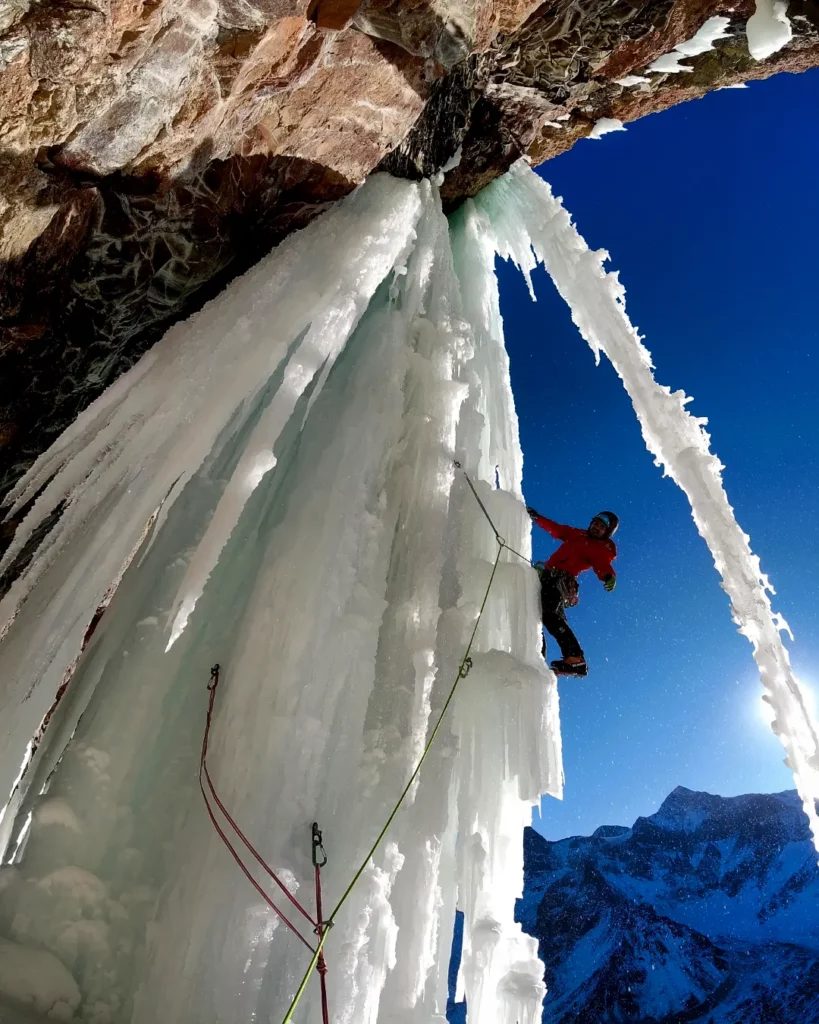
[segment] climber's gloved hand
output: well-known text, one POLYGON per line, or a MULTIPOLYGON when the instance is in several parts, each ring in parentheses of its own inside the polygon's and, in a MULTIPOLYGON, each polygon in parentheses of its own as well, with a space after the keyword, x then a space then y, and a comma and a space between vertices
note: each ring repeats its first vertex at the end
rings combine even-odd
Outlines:
POLYGON ((526 511, 530 518, 534 521, 538 518, 540 514, 532 507, 527 506, 526 511))
POLYGON ((616 577, 612 574, 605 577, 602 582, 603 582, 604 589, 608 592, 612 592, 615 588, 616 584, 616 577))

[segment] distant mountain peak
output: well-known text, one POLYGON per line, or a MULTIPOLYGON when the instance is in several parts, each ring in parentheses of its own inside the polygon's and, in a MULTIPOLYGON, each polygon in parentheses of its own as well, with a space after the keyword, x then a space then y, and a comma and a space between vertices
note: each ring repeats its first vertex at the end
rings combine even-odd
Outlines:
POLYGON ((630 830, 627 826, 613 825, 602 825, 597 828, 592 835, 592 838, 616 838, 628 833, 630 830))
POLYGON ((679 787, 671 792, 654 815, 637 819, 632 828, 603 825, 590 836, 551 842, 528 831, 525 843, 525 886, 516 914, 525 930, 539 939, 548 988, 543 1017, 551 1024, 599 1024, 622 1020, 672 1024, 819 1024, 819 872, 807 822, 795 792, 722 797, 679 787))
POLYGON ((699 827, 707 818, 720 810, 725 799, 705 792, 693 791, 679 785, 665 799, 657 812, 648 819, 655 825, 668 826, 690 830, 699 827))

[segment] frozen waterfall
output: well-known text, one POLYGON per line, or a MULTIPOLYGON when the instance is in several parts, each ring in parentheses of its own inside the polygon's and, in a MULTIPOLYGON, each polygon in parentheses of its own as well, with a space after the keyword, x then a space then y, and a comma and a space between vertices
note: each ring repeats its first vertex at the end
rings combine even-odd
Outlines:
MULTIPOLYGON (((648 353, 625 315, 622 287, 584 243, 547 185, 522 163, 446 222, 435 185, 375 176, 337 207, 288 240, 201 312, 175 328, 76 421, 21 481, 11 498, 14 510, 29 510, 2 565, 10 564, 50 518, 56 521, 0 606, 0 787, 12 790, 25 752, 27 765, 0 823, 0 998, 28 1004, 35 1016, 102 1024, 216 1024, 281 1020, 310 957, 243 878, 208 822, 196 781, 211 664, 223 666, 211 741, 211 772, 227 806, 273 868, 311 909, 310 823, 320 822, 330 860, 323 874, 327 904, 344 890, 410 777, 457 673, 498 553, 497 541, 456 462, 466 470, 508 546, 528 556, 531 540, 521 492, 522 464, 494 273, 495 254, 514 259, 526 275, 542 260, 594 350, 608 354, 632 398, 649 449, 689 497, 697 526, 712 551, 739 627, 750 638, 807 813, 819 792, 816 730, 791 671, 764 575, 730 509, 702 422, 685 411, 686 397, 655 383, 648 353), (36 751, 29 743, 64 681, 70 683, 36 751), (82 654, 89 623, 108 605, 82 654)), ((536 577, 524 559, 503 548, 466 675, 409 797, 328 935, 329 988, 333 1024, 427 1024, 444 1019, 448 960, 456 906, 466 914, 461 978, 471 1024, 537 1024, 545 988, 535 942, 512 919, 522 880, 522 830, 542 793, 561 794, 562 774, 556 685, 541 658, 536 577)), ((317 985, 311 983, 294 1020, 320 1020, 317 985)))
MULTIPOLYGON (((137 549, 7 810, 0 904, 0 963, 47 957, 29 994, 24 971, 7 992, 54 1016, 90 1022, 226 1022, 281 1019, 310 957, 243 879, 206 818, 196 779, 211 663, 223 666, 209 759, 220 796, 274 870, 311 906, 310 822, 319 820, 330 860, 323 873, 326 902, 340 895, 398 798, 452 684, 498 551, 497 541, 454 460, 466 468, 493 520, 510 546, 527 555, 531 537, 521 494, 522 464, 499 313, 491 223, 471 204, 448 226, 435 186, 375 176, 337 208, 286 242, 190 321, 176 327, 81 417, 38 462, 12 496, 17 508, 37 496, 4 562, 8 564, 44 519, 61 507, 60 518, 0 607, 7 632, 0 649, 3 696, 3 783, 6 790, 111 581, 137 549)), ((334 1024, 442 1020, 456 901, 467 917, 462 974, 471 1023, 536 1024, 545 987, 535 942, 512 919, 522 882, 522 831, 542 793, 561 794, 562 777, 556 684, 541 658, 536 576, 525 561, 504 549, 473 650, 471 667, 409 799, 328 936, 329 990, 334 1024)), ((294 1019, 318 1020, 318 987, 312 984, 294 1019)))

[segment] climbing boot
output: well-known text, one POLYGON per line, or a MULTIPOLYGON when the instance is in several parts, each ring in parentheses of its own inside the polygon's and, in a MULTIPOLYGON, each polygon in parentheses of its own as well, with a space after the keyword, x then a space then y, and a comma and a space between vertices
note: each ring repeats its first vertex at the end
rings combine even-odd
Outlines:
POLYGON ((568 657, 561 660, 557 660, 552 662, 550 667, 556 675, 571 676, 578 676, 583 677, 587 675, 588 669, 584 656, 578 657, 568 657))

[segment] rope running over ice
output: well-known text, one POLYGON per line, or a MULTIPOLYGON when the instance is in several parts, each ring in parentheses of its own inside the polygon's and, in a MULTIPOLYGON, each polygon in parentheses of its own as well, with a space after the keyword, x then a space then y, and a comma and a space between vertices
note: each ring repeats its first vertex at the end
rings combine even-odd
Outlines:
POLYGON ((212 781, 207 764, 208 744, 216 692, 220 677, 220 665, 212 666, 209 684, 209 701, 200 759, 199 778, 200 787, 207 811, 213 826, 240 869, 266 903, 311 952, 316 952, 318 963, 317 969, 320 976, 323 1024, 330 1024, 329 1008, 326 984, 327 967, 322 949, 326 934, 332 922, 322 922, 322 898, 320 869, 328 862, 322 841, 322 833, 314 821, 312 828, 312 857, 315 873, 315 893, 317 913, 317 921, 313 919, 264 860, 239 827, 218 795, 212 781), (295 926, 276 905, 253 876, 217 820, 209 799, 208 791, 227 821, 241 841, 267 874, 313 927, 313 931, 319 936, 319 944, 316 950, 295 926))
POLYGON ((507 544, 505 540, 499 533, 484 504, 478 494, 468 474, 462 467, 459 461, 454 461, 455 467, 461 470, 474 497, 493 531, 498 542, 511 553, 516 555, 528 564, 533 565, 531 559, 512 548, 507 544))
POLYGON ((455 679, 425 747, 411 775, 388 818, 326 922, 319 938, 319 943, 282 1023, 289 1024, 307 986, 311 974, 323 955, 322 950, 327 935, 342 907, 380 845, 420 772, 422 766, 429 753, 460 682, 467 675, 472 663, 470 654, 490 593, 502 552, 505 548, 531 565, 531 560, 510 547, 499 533, 465 470, 457 461, 453 464, 463 472, 469 486, 485 517, 493 530, 498 545, 498 549, 487 586, 473 630, 460 663, 455 679))
POLYGON ((215 790, 207 767, 207 753, 216 691, 219 681, 219 665, 212 667, 209 685, 209 702, 199 770, 200 787, 209 816, 217 832, 239 867, 265 902, 295 934, 312 953, 312 958, 282 1023, 289 1024, 306 988, 313 970, 317 969, 321 979, 323 1023, 330 1024, 325 980, 327 971, 323 950, 324 944, 335 919, 377 850, 415 782, 435 740, 461 680, 467 675, 472 665, 470 654, 490 593, 504 548, 531 565, 531 560, 508 545, 497 529, 469 476, 456 460, 454 466, 461 470, 473 495, 495 536, 498 548, 489 579, 472 632, 459 665, 455 679, 422 753, 412 773, 389 816, 327 920, 322 920, 320 868, 327 862, 317 824, 313 824, 313 862, 315 866, 317 921, 306 911, 258 853, 231 816, 215 790), (218 822, 209 801, 208 792, 240 840, 268 875, 313 927, 319 941, 314 948, 295 926, 274 903, 252 875, 218 822), (317 856, 319 851, 324 859, 318 863, 317 856))
POLYGON ((220 667, 217 663, 211 670, 211 677, 208 685, 209 702, 200 760, 199 779, 200 787, 210 819, 220 837, 239 867, 265 902, 312 952, 314 948, 295 926, 274 903, 252 875, 235 848, 216 819, 205 786, 216 804, 240 840, 269 876, 311 925, 318 926, 316 922, 275 874, 250 842, 229 813, 215 790, 207 765, 208 744, 216 692, 220 676, 220 667))

